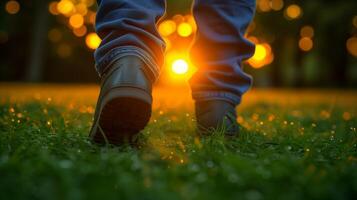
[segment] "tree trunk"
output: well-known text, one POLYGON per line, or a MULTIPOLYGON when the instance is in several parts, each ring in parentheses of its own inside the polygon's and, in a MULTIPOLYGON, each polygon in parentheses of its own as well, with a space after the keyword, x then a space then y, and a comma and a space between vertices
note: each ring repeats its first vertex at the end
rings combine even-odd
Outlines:
POLYGON ((30 82, 40 82, 43 78, 43 70, 44 66, 43 66, 45 55, 46 41, 49 22, 49 18, 50 16, 47 7, 47 1, 43 0, 37 0, 35 4, 35 18, 33 27, 33 31, 31 37, 31 45, 30 50, 27 69, 26 74, 26 80, 30 82))

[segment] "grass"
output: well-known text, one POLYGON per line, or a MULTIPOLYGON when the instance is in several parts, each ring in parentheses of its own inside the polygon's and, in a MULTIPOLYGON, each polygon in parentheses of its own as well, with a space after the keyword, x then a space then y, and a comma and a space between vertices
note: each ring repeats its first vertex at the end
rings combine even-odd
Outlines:
POLYGON ((239 138, 227 141, 218 130, 211 137, 199 138, 195 136, 195 125, 189 93, 185 90, 172 92, 164 89, 156 89, 155 96, 154 111, 150 125, 140 134, 140 148, 132 148, 128 146, 116 147, 99 147, 90 143, 87 138, 91 123, 96 97, 98 91, 96 87, 1 85, 0 90, 0 199, 246 199, 250 200, 271 199, 353 199, 357 192, 357 156, 356 107, 357 97, 356 92, 323 91, 253 91, 248 94, 239 110, 239 121, 243 128, 239 138))

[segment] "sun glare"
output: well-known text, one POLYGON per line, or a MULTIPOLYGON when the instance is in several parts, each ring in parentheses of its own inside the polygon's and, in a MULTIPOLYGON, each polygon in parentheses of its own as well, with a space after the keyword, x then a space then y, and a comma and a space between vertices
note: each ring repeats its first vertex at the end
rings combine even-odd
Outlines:
POLYGON ((187 61, 183 59, 178 59, 174 61, 172 65, 172 71, 176 74, 183 75, 181 74, 186 74, 188 71, 189 67, 187 61))

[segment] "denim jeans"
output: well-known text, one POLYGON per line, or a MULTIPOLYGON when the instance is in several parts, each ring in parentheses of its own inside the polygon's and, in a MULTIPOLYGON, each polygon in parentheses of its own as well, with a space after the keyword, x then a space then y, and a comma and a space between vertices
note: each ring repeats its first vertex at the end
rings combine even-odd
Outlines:
MULTIPOLYGON (((242 95, 250 88, 252 81, 252 77, 243 72, 241 62, 253 55, 255 46, 244 37, 245 32, 254 15, 255 9, 255 0, 195 0, 193 7, 193 13, 198 27, 198 31, 193 45, 190 51, 190 58, 193 63, 198 69, 190 81, 193 99, 197 101, 216 100, 221 100, 228 101, 235 105, 239 105, 242 95)), ((165 0, 98 0, 99 9, 97 14, 96 25, 96 30, 98 34, 102 39, 102 43, 95 53, 96 69, 100 75, 110 68, 111 64, 122 57, 128 55, 138 56, 147 64, 147 68, 148 75, 152 82, 158 78, 164 59, 165 44, 158 32, 156 25, 165 12, 166 4, 165 0)))

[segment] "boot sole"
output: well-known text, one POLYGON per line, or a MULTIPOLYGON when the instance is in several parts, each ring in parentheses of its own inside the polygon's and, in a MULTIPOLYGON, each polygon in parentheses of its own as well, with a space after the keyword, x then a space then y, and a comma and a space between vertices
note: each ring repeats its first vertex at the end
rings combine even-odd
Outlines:
POLYGON ((108 144, 119 145, 123 143, 135 143, 135 136, 142 130, 143 130, 149 121, 151 116, 151 96, 145 91, 137 88, 125 87, 121 87, 119 88, 115 88, 105 95, 102 99, 99 111, 99 116, 96 120, 91 132, 92 141, 99 144, 108 144))

